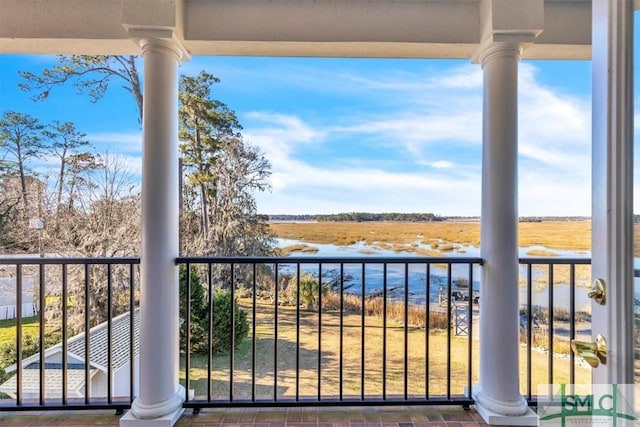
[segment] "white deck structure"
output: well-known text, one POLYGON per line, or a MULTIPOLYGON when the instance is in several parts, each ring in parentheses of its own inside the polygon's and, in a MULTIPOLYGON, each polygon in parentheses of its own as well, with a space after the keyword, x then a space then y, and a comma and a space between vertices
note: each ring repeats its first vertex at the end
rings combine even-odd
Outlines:
POLYGON ((264 55, 360 57, 469 58, 481 66, 484 73, 483 148, 481 255, 484 259, 480 333, 480 379, 473 396, 480 413, 491 423, 512 425, 536 423, 519 391, 518 368, 517 189, 517 89, 518 63, 521 58, 593 59, 593 276, 609 283, 607 305, 594 307, 593 334, 603 334, 609 342, 609 362, 594 370, 595 383, 633 383, 632 212, 632 140, 633 128, 632 53, 633 1, 625 0, 139 0, 0 0, 0 53, 137 54, 144 55, 144 124, 141 305, 142 313, 140 391, 129 414, 120 421, 123 426, 172 425, 181 413, 184 393, 178 383, 178 302, 176 258, 178 254, 177 84, 179 64, 191 55, 264 55))

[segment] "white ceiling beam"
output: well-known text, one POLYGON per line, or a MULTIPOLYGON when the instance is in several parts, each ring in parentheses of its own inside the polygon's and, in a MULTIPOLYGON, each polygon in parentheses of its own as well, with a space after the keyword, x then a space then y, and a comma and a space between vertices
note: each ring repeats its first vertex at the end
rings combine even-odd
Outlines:
MULTIPOLYGON (((0 0, 0 53, 137 54, 139 49, 123 26, 134 17, 139 25, 170 27, 192 55, 326 56, 369 57, 468 58, 476 51, 481 39, 479 0, 186 0, 177 2, 172 0, 0 0), (166 12, 175 6, 173 13, 166 12)), ((545 28, 532 47, 525 52, 526 58, 586 59, 590 57, 591 5, 590 0, 545 0, 544 15, 545 28)))

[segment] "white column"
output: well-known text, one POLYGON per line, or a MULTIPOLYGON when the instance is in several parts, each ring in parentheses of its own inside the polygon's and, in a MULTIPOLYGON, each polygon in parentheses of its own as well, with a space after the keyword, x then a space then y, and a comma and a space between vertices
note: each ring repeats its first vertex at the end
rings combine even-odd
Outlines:
POLYGON ((593 21, 592 106, 592 279, 605 279, 607 286, 606 304, 602 306, 592 302, 592 335, 602 334, 608 342, 608 363, 593 370, 593 382, 600 384, 634 384, 633 242, 633 129, 634 118, 633 101, 633 1, 594 0, 592 6, 593 21))
POLYGON ((483 260, 480 306, 480 363, 479 382, 472 390, 478 411, 490 424, 519 425, 535 425, 536 417, 521 417, 529 413, 528 406, 519 389, 518 274, 517 204, 517 92, 518 66, 521 50, 518 43, 492 43, 479 56, 484 75, 483 114, 482 207, 481 214, 481 256, 483 260))
POLYGON ((179 384, 179 313, 178 276, 175 260, 178 254, 178 67, 182 51, 174 42, 157 39, 142 39, 140 43, 144 57, 144 87, 143 130, 144 138, 142 184, 142 231, 140 304, 141 314, 139 384, 139 394, 134 401, 130 412, 121 419, 120 426, 161 425, 172 426, 183 411, 184 390, 179 384))

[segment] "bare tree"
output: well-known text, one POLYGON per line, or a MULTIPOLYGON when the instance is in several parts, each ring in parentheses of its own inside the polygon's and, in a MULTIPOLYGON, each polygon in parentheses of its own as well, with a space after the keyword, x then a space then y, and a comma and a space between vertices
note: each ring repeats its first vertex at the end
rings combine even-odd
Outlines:
POLYGON ((33 253, 41 249, 39 245, 44 237, 42 230, 30 230, 29 223, 25 218, 31 218, 37 215, 40 220, 46 221, 46 215, 47 187, 45 182, 32 175, 27 175, 24 180, 25 189, 23 192, 22 181, 16 172, 2 175, 0 179, 0 207, 2 214, 0 225, 0 243, 5 250, 21 252, 33 253), (25 191, 29 196, 29 200, 37 201, 37 205, 33 203, 29 211, 25 210, 22 203, 22 198, 25 191))
POLYGON ((231 138, 223 142, 217 155, 217 161, 211 173, 217 178, 216 187, 216 197, 212 199, 212 229, 208 241, 211 246, 209 251, 218 255, 266 255, 271 254, 274 241, 268 229, 268 225, 265 219, 257 214, 257 207, 254 195, 255 191, 266 191, 269 187, 268 179, 271 174, 270 164, 258 148, 246 144, 239 138, 231 138))
MULTIPOLYGON (((140 245, 140 194, 132 171, 128 166, 124 157, 106 153, 95 159, 96 168, 85 171, 84 177, 77 179, 74 209, 68 211, 65 220, 65 227, 60 227, 58 241, 60 251, 67 255, 71 253, 79 256, 96 257, 119 257, 138 256, 140 245)), ((84 271, 79 270, 70 275, 70 292, 76 300, 69 321, 72 326, 80 328, 85 315, 84 310, 85 298, 88 298, 90 322, 93 326, 107 319, 108 290, 106 281, 107 273, 106 266, 92 265, 89 271, 89 295, 85 294, 85 281, 84 271)), ((123 266, 116 266, 111 269, 113 312, 114 316, 128 310, 129 280, 128 269, 123 266)))
POLYGON ((60 239, 63 248, 71 249, 79 255, 109 257, 138 255, 140 244, 140 194, 132 172, 128 166, 124 157, 106 153, 97 158, 93 165, 96 169, 87 171, 86 178, 82 178, 82 185, 79 184, 80 178, 76 179, 76 207, 68 219, 64 237, 60 239))

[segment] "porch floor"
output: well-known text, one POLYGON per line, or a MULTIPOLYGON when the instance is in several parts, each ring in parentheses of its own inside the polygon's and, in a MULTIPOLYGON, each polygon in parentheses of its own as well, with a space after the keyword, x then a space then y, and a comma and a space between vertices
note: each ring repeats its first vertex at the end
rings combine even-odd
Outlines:
MULTIPOLYGON (((194 415, 190 409, 186 411, 175 426, 246 427, 437 427, 466 427, 487 425, 473 408, 466 410, 458 406, 446 406, 402 407, 357 407, 337 408, 333 407, 311 408, 203 409, 198 415, 194 415)), ((113 411, 36 411, 32 412, 0 412, 0 426, 88 426, 92 425, 109 426, 118 426, 119 416, 115 416, 113 411)))

